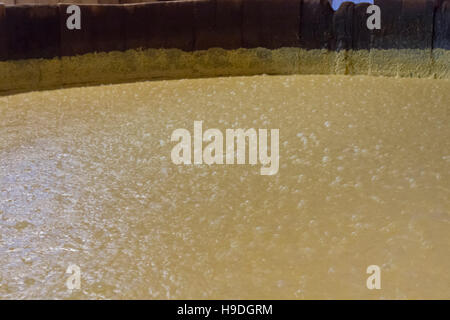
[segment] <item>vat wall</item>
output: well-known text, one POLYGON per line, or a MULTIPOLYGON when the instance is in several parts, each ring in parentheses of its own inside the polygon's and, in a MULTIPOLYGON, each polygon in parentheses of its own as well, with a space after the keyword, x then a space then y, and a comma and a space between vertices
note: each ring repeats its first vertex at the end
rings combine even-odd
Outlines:
MULTIPOLYGON (((94 72, 101 72, 100 66, 107 66, 112 70, 119 70, 122 65, 134 71, 130 74, 118 73, 113 75, 109 71, 108 82, 153 78, 155 74, 161 78, 220 75, 239 74, 331 73, 342 74, 364 74, 392 76, 448 78, 450 68, 450 0, 374 0, 381 9, 381 29, 369 30, 367 24, 369 4, 344 3, 337 11, 333 11, 328 0, 220 0, 154 1, 130 4, 112 0, 78 0, 81 13, 81 30, 69 30, 66 26, 68 3, 52 3, 53 0, 33 0, 36 4, 25 4, 27 0, 8 0, 7 4, 0 4, 0 71, 3 76, 0 85, 1 91, 12 85, 6 79, 16 78, 29 68, 42 79, 43 68, 50 66, 61 74, 53 79, 74 78, 63 73, 71 69, 93 67, 94 72), (156 51, 160 65, 147 61, 156 51), (192 66, 183 65, 191 60, 192 66), (64 67, 69 62, 74 66, 64 67)), ((80 75, 76 83, 88 83, 92 77, 80 75)), ((70 84, 74 81, 64 81, 58 85, 70 84)))

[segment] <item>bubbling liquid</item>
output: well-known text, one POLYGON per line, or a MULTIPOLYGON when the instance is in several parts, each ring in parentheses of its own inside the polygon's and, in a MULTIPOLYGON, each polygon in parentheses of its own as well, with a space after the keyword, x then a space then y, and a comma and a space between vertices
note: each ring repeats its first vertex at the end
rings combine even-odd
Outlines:
POLYGON ((360 76, 255 76, 148 82, 25 93, 0 98, 0 298, 117 298, 160 299, 183 298, 213 299, 395 298, 450 298, 450 185, 450 80, 402 79, 360 76), (197 119, 209 128, 279 128, 280 168, 275 176, 260 176, 258 165, 174 165, 169 157, 174 144, 169 139, 176 128, 190 128, 197 119), (66 288, 66 268, 72 264, 79 265, 81 273, 81 289, 71 291, 66 288), (368 265, 378 265, 381 270, 381 290, 367 290, 368 265))

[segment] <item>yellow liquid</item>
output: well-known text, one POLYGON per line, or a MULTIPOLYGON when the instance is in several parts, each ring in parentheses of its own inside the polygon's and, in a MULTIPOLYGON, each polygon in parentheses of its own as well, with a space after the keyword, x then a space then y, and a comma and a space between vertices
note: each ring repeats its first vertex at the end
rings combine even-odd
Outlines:
POLYGON ((450 298, 450 80, 380 78, 363 76, 256 76, 149 82, 56 90, 0 97, 0 298, 163 298, 272 298, 276 299, 347 298, 450 298), (194 120, 203 120, 203 128, 255 128, 280 129, 280 170, 275 176, 260 176, 260 165, 175 166, 171 161, 171 133, 178 128, 186 128, 192 133, 194 120), (72 263, 81 268, 81 289, 71 291, 66 288, 66 269, 72 263), (369 290, 366 285, 368 265, 378 265, 381 270, 381 290, 369 290))

